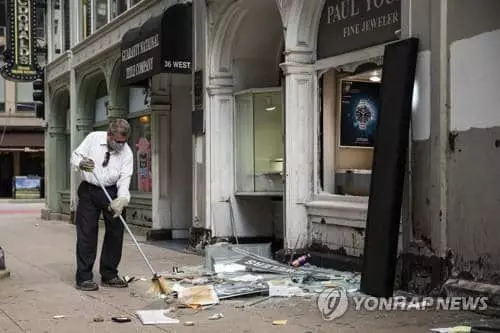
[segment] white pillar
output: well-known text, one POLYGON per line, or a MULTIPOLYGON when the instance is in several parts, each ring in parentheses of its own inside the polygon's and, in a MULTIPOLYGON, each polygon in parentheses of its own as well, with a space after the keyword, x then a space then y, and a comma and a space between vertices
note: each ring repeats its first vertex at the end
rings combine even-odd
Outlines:
POLYGON ((233 134, 234 102, 232 82, 231 78, 226 78, 217 80, 212 79, 212 85, 207 88, 209 96, 209 105, 206 122, 206 200, 207 205, 205 211, 207 224, 206 228, 211 229, 213 237, 227 236, 231 235, 230 213, 228 199, 234 195, 234 139, 233 134))
POLYGON ((308 239, 308 222, 305 204, 310 199, 313 192, 314 166, 314 113, 316 82, 316 75, 311 65, 288 62, 281 65, 286 75, 285 98, 285 186, 284 209, 285 233, 285 248, 294 248, 300 235, 299 247, 304 246, 308 239))
POLYGON ((176 193, 169 193, 170 179, 170 149, 171 141, 170 137, 171 133, 170 128, 170 105, 154 104, 151 107, 152 143, 152 177, 153 181, 152 188, 152 230, 159 230, 172 229, 170 200, 169 196, 176 193))

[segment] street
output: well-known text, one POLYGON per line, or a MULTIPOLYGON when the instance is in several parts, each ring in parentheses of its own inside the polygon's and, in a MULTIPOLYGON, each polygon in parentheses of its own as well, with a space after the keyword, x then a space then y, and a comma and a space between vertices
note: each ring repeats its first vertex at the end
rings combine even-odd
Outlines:
MULTIPOLYGON (((21 332, 45 333, 114 332, 211 332, 215 331, 242 332, 343 332, 429 332, 429 328, 455 326, 461 324, 463 320, 471 320, 480 318, 472 313, 419 311, 409 312, 357 312, 351 310, 339 319, 327 322, 322 319, 314 299, 297 297, 284 299, 273 299, 245 309, 238 306, 249 301, 239 298, 225 301, 207 310, 179 309, 170 316, 179 319, 181 323, 145 327, 135 316, 135 311, 154 308, 158 309, 169 307, 163 300, 146 297, 144 284, 134 283, 127 289, 111 289, 102 287, 96 292, 80 292, 74 288, 74 267, 75 235, 74 226, 62 221, 41 221, 40 216, 41 204, 18 204, 0 203, 0 245, 6 252, 6 266, 11 273, 11 277, 0 280, 0 332, 16 333, 21 332), (132 319, 130 323, 115 323, 110 317, 124 315, 132 319), (225 316, 218 320, 209 320, 208 316, 221 312, 225 316), (276 320, 286 320, 286 324, 281 326, 271 325, 276 320), (193 321, 195 326, 184 326, 185 321, 193 321), (94 322, 95 317, 101 317, 104 321, 94 322)), ((171 271, 173 265, 200 265, 202 257, 152 245, 144 244, 144 251, 158 271, 171 271)), ((126 236, 120 270, 121 276, 150 277, 151 275, 130 239, 126 236)), ((101 229, 100 244, 104 235, 101 229)), ((99 277, 96 272, 96 282, 99 277)))

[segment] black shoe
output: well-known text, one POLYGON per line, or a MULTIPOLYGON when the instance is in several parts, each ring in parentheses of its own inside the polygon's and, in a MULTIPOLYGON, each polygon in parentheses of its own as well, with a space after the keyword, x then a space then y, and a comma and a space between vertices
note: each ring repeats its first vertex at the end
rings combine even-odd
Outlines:
POLYGON ((123 280, 118 277, 116 277, 109 280, 103 280, 102 283, 103 286, 117 288, 124 288, 128 287, 128 286, 127 282, 123 280))
POLYGON ((98 284, 91 280, 86 280, 88 281, 85 281, 77 283, 76 287, 78 290, 87 291, 95 291, 99 289, 98 284))

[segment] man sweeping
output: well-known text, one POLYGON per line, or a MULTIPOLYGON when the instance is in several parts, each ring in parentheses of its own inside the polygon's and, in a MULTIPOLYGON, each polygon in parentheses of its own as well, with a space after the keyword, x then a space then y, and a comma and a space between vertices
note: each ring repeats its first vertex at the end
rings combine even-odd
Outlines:
POLYGON ((108 131, 94 131, 89 134, 72 154, 71 159, 72 166, 80 170, 82 180, 77 191, 78 197, 78 204, 76 214, 76 226, 77 234, 76 257, 77 261, 76 284, 77 290, 92 291, 98 290, 98 285, 93 279, 93 268, 97 253, 98 235, 98 220, 102 211, 105 222, 105 232, 100 261, 100 271, 102 286, 121 288, 127 287, 127 283, 118 277, 118 266, 121 261, 124 227, 119 218, 130 200, 129 188, 133 171, 133 154, 127 142, 130 132, 130 125, 125 119, 117 119, 110 122, 108 131), (91 172, 93 171, 105 187, 113 200, 110 204, 98 181, 91 172))

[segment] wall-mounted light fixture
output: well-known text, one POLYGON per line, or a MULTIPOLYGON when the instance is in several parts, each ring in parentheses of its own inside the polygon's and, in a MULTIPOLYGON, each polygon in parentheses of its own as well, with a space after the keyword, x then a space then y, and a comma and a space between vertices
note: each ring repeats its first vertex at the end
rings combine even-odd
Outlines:
POLYGON ((276 110, 276 104, 275 106, 272 102, 272 98, 271 96, 267 96, 266 99, 266 106, 265 110, 268 111, 272 111, 276 110))

